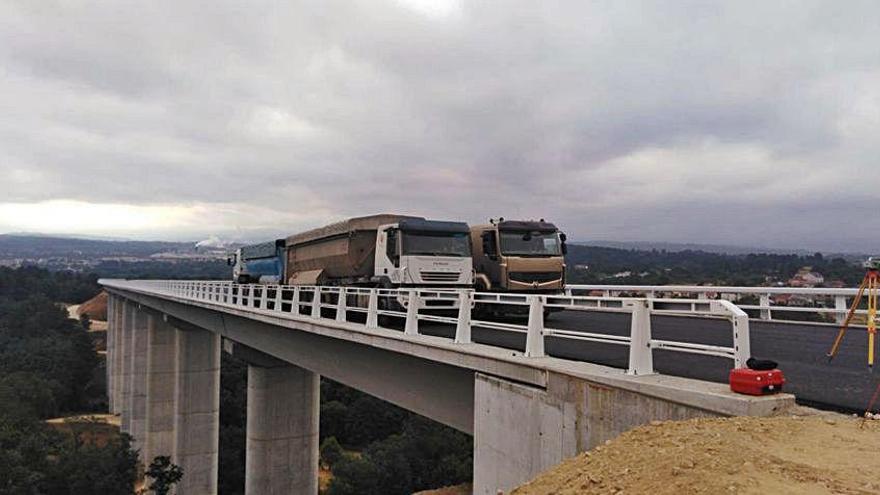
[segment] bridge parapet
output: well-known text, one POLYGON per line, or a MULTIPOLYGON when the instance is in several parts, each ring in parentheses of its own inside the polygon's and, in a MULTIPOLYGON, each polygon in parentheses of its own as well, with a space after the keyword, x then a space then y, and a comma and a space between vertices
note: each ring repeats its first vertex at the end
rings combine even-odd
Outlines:
POLYGON ((379 323, 382 319, 403 321, 404 335, 418 335, 420 322, 446 323, 455 327, 454 343, 471 344, 471 329, 477 327, 526 335, 524 356, 538 358, 547 355, 544 344, 547 337, 625 346, 629 348, 628 373, 634 375, 654 374, 652 350, 662 350, 719 357, 730 359, 734 367, 743 367, 750 356, 749 316, 733 303, 724 300, 566 295, 542 295, 474 292, 468 289, 382 289, 378 288, 239 284, 222 281, 180 281, 160 280, 133 281, 101 280, 104 285, 150 294, 167 295, 183 299, 282 315, 292 318, 328 319, 339 322, 347 322, 351 313, 364 315, 364 326, 368 329, 389 328, 379 323), (651 334, 651 315, 685 315, 722 318, 731 322, 731 346, 724 346, 656 339, 651 334), (545 323, 545 312, 558 310, 628 313, 632 319, 630 335, 612 335, 576 330, 550 328, 545 323), (472 309, 476 305, 518 307, 528 316, 527 324, 476 319, 472 309), (447 316, 428 311, 434 308, 456 308, 457 316, 447 316))
MULTIPOLYGON (((849 302, 858 295, 858 288, 765 287, 707 286, 676 285, 605 285, 571 284, 566 286, 566 294, 591 293, 599 292, 608 297, 621 294, 633 294, 653 298, 663 293, 670 297, 706 299, 715 298, 725 299, 735 303, 740 309, 757 312, 757 320, 804 323, 804 321, 774 317, 774 314, 794 317, 798 315, 813 315, 821 317, 829 316, 834 318, 833 324, 838 325, 843 322, 849 309, 849 302), (737 302, 746 297, 758 298, 757 304, 737 302)), ((867 310, 858 310, 857 314, 866 316, 867 310)))

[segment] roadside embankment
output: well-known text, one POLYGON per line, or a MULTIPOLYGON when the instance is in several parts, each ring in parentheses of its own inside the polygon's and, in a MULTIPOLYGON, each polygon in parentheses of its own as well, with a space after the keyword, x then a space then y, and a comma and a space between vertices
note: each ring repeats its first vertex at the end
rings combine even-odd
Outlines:
POLYGON ((513 491, 514 495, 585 494, 680 494, 684 493, 791 494, 857 494, 880 493, 880 456, 876 456, 880 443, 880 421, 870 421, 834 414, 762 418, 744 417, 717 419, 699 419, 677 422, 656 422, 627 432, 599 447, 569 460, 513 491))

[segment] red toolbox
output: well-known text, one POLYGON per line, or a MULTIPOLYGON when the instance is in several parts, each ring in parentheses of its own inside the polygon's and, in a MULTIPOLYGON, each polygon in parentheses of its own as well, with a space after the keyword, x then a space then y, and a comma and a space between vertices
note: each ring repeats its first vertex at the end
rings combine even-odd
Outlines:
POLYGON ((739 393, 751 395, 766 395, 780 392, 785 381, 783 374, 779 369, 765 370, 755 370, 747 368, 739 368, 731 370, 729 377, 730 387, 732 391, 739 393))

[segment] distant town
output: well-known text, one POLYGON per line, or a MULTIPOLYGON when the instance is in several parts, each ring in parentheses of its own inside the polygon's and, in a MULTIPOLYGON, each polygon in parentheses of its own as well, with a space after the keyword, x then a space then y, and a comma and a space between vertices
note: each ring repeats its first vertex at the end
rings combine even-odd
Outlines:
POLYGON ((210 262, 225 259, 229 252, 240 245, 236 243, 225 243, 214 239, 196 242, 113 241, 30 235, 4 234, 0 236, 0 266, 15 268, 23 266, 35 266, 55 271, 65 270, 77 272, 89 272, 107 264, 150 262, 176 263, 183 262, 210 262))

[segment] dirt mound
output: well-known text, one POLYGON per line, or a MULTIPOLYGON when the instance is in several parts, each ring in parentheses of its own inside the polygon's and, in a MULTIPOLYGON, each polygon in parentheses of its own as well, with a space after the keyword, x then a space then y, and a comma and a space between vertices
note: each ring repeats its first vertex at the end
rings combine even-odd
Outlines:
POLYGON ((107 321, 107 302, 108 298, 107 293, 103 291, 93 298, 79 305, 78 312, 80 315, 87 313, 92 320, 107 321))
POLYGON ((514 495, 565 494, 647 494, 653 495, 690 493, 785 494, 880 494, 880 456, 876 455, 880 446, 880 421, 863 421, 858 419, 836 415, 797 417, 703 419, 680 422, 657 422, 626 432, 616 439, 567 461, 514 491, 514 495))
POLYGON ((414 495, 470 495, 473 491, 471 483, 465 483, 460 485, 450 486, 437 489, 421 491, 413 494, 414 495))

